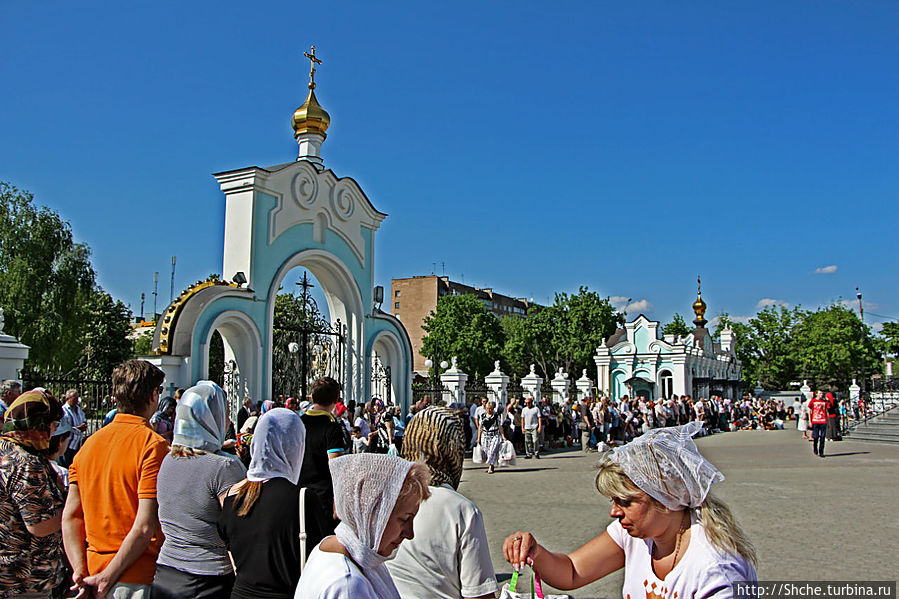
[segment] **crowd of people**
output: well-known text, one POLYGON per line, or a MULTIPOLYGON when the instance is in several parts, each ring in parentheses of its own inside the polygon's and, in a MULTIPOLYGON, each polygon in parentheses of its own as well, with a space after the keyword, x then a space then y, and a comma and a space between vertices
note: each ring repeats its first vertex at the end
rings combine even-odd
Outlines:
POLYGON ((728 422, 743 408, 716 398, 653 403, 638 399, 584 401, 571 406, 544 405, 531 398, 501 408, 482 397, 468 407, 421 399, 406 414, 376 398, 363 404, 341 401, 341 385, 327 376, 312 383, 308 399, 282 398, 256 403, 246 398, 234 423, 230 421, 225 392, 209 380, 162 398, 164 373, 147 361, 134 360, 118 365, 111 378, 117 406, 108 423, 88 437, 77 390, 68 391, 61 402, 45 389, 3 388, 5 411, 0 449, 0 599, 70 597, 131 599, 208 598, 488 598, 499 593, 481 511, 458 491, 466 451, 475 445, 483 449, 492 473, 501 445, 516 443, 525 458, 539 459, 542 451, 570 441, 614 447, 602 457, 596 488, 613 501, 610 530, 570 555, 551 553, 524 531, 508 537, 502 551, 516 569, 528 562, 557 588, 577 588, 624 566, 627 590, 645 570, 673 572, 678 562, 686 562, 676 580, 665 579, 687 594, 725 596, 726 581, 754 579, 754 551, 725 505, 709 494, 709 486, 724 477, 699 454, 690 438, 705 427, 728 422), (700 580, 696 573, 712 564, 717 574, 700 580), (687 544, 701 548, 686 554, 687 544))

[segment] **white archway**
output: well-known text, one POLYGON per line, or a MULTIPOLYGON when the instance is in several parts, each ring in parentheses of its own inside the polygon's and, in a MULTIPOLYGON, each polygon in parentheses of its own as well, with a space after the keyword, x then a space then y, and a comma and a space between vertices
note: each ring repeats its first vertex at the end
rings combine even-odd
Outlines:
MULTIPOLYGON (((268 291, 267 322, 269 329, 273 326, 275 299, 282 282, 290 270, 298 267, 307 268, 320 283, 326 300, 332 325, 340 321, 344 338, 342 350, 344 356, 340 380, 344 389, 344 401, 354 399, 358 401, 365 396, 366 386, 364 380, 368 373, 359 367, 365 362, 363 344, 364 313, 361 293, 352 274, 343 262, 332 253, 318 249, 308 249, 293 255, 282 264, 273 278, 268 291)), ((271 394, 273 335, 269 334, 266 338, 265 352, 268 357, 264 378, 267 396, 271 394)))
MULTIPOLYGON (((201 343, 201 365, 200 370, 203 378, 209 378, 209 353, 210 343, 214 332, 218 329, 223 341, 225 362, 233 361, 237 367, 237 376, 228 398, 233 417, 236 417, 236 412, 244 395, 257 399, 261 398, 262 344, 261 335, 253 320, 243 312, 235 310, 229 310, 221 313, 214 319, 201 343), (234 389, 238 390, 235 397, 234 389)), ((197 335, 197 328, 193 333, 197 335)))
MULTIPOLYGON (((406 396, 404 387, 405 377, 402 369, 405 362, 404 344, 393 331, 382 330, 377 334, 372 345, 371 356, 377 355, 381 366, 390 372, 390 392, 391 402, 404 407, 406 396)), ((369 372, 367 376, 372 380, 375 373, 369 372)), ((372 360, 366 361, 370 370, 372 367, 372 360)))

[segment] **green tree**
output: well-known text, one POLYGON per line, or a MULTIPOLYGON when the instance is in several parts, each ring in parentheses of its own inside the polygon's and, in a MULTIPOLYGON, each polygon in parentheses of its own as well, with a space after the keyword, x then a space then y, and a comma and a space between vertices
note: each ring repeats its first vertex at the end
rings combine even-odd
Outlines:
POLYGON ((28 365, 33 370, 47 374, 77 375, 88 376, 106 369, 105 361, 117 355, 124 342, 120 335, 127 334, 116 319, 127 311, 106 300, 105 293, 96 286, 94 271, 90 263, 90 249, 85 245, 74 241, 70 226, 54 211, 35 205, 32 194, 0 181, 0 305, 4 310, 7 331, 31 347, 28 365), (109 326, 97 324, 101 314, 113 319, 109 326))
POLYGON ((145 356, 150 354, 152 348, 152 344, 154 333, 151 331, 147 331, 133 339, 132 348, 132 352, 135 357, 145 356))
POLYGON ((493 364, 496 359, 500 359, 504 340, 502 327, 498 318, 492 313, 488 311, 480 299, 473 295, 447 295, 439 298, 436 308, 424 320, 422 327, 426 334, 422 341, 421 355, 432 358, 436 355, 441 360, 450 360, 453 356, 457 357, 460 368, 474 378, 481 378, 493 370, 493 364))
POLYGON ((84 306, 86 314, 80 319, 81 325, 80 338, 83 345, 77 368, 81 377, 98 379, 111 377, 112 369, 120 363, 132 357, 132 343, 127 336, 131 333, 131 311, 120 301, 114 301, 108 293, 97 287, 92 292, 88 303, 84 306))
POLYGON ((854 378, 862 381, 872 374, 880 371, 879 355, 871 332, 861 321, 855 312, 839 304, 835 304, 806 314, 795 326, 795 352, 800 373, 818 388, 826 388, 833 391, 844 391, 854 378))
POLYGON ((662 328, 662 333, 665 335, 673 335, 677 338, 688 335, 692 331, 679 313, 675 313, 672 322, 665 324, 662 328))
POLYGON ((576 374, 593 365, 593 355, 603 339, 611 336, 622 319, 622 315, 616 311, 607 298, 603 298, 582 286, 577 294, 557 293, 551 306, 536 306, 528 311, 527 318, 516 323, 504 322, 505 342, 503 355, 510 368, 510 373, 521 377, 528 369, 529 364, 535 363, 543 377, 552 377, 554 371, 561 367, 568 373, 576 374))
POLYGON ((899 322, 884 322, 882 327, 880 346, 882 352, 888 355, 892 355, 899 354, 899 322))
POLYGON ((736 355, 742 364, 741 380, 745 382, 748 388, 753 388, 759 381, 757 374, 758 350, 754 340, 752 328, 747 324, 733 320, 726 311, 717 316, 717 322, 714 332, 714 337, 720 337, 721 332, 728 328, 733 334, 733 344, 736 355))

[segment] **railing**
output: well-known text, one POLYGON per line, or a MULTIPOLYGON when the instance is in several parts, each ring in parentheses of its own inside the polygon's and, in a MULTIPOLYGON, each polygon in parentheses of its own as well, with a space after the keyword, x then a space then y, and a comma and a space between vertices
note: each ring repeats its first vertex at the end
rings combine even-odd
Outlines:
POLYGON ((62 402, 67 389, 75 389, 81 397, 81 406, 87 419, 88 427, 86 434, 91 434, 102 427, 104 416, 111 410, 116 407, 112 397, 111 381, 107 379, 97 380, 69 378, 57 378, 45 377, 29 371, 20 371, 19 376, 23 383, 23 390, 29 390, 39 386, 45 388, 62 402))

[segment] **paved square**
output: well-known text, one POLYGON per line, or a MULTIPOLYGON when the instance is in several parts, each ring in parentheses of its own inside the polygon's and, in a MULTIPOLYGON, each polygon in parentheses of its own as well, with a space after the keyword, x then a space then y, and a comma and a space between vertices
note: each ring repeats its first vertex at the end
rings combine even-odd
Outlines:
MULTIPOLYGON (((811 445, 794 429, 779 431, 739 431, 697 439, 698 448, 725 474, 726 481, 713 486, 715 493, 729 504, 759 551, 759 580, 896 580, 899 551, 899 511, 896 501, 899 490, 899 446, 851 441, 827 442, 825 460, 812 455, 811 445)), ((473 499, 484 513, 494 565, 499 578, 504 581, 511 571, 501 556, 502 539, 519 529, 532 531, 540 542, 552 550, 569 552, 601 532, 611 521, 608 501, 593 488, 593 468, 597 454, 568 450, 547 454, 539 460, 519 460, 515 467, 501 469, 494 475, 486 476, 484 467, 466 460, 460 492, 473 499)), ((621 597, 623 570, 572 593, 576 599, 621 597)))

